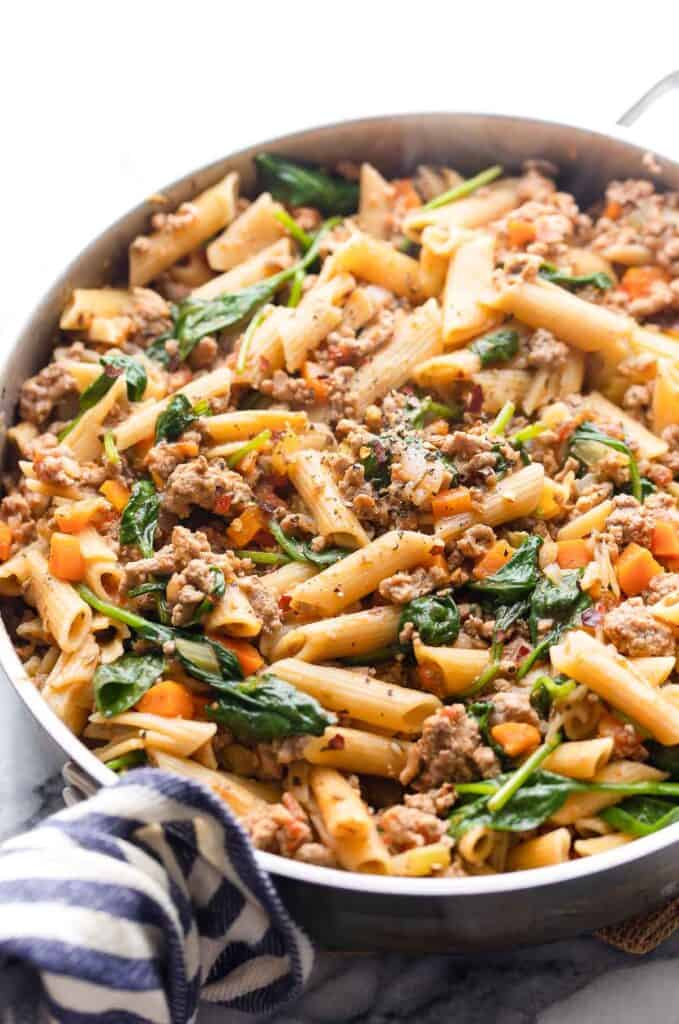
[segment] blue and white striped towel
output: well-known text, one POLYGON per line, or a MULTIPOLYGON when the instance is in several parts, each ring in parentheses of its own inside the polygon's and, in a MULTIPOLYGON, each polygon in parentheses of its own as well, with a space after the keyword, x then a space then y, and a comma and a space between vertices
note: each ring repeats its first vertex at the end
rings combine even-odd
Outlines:
POLYGON ((49 818, 37 828, 0 846, 0 1021, 17 1024, 46 1018, 66 1024, 181 1024, 195 1020, 199 998, 246 1012, 265 1014, 300 994, 314 960, 309 940, 287 915, 268 876, 257 867, 246 835, 223 803, 206 788, 186 779, 148 768, 127 773, 118 783, 82 803, 49 818))

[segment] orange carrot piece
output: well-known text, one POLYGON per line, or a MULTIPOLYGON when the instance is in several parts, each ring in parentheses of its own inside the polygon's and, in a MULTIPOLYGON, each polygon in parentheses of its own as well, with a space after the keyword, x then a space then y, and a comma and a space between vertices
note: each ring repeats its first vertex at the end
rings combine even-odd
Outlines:
POLYGON ((242 514, 233 520, 226 531, 226 539, 232 548, 244 548, 267 524, 267 519, 259 507, 253 505, 247 507, 242 514))
POLYGON ((130 497, 130 491, 121 481, 115 480, 107 480, 99 487, 100 492, 110 503, 117 511, 122 512, 129 501, 130 497))
POLYGON ((394 194, 396 202, 402 209, 408 210, 420 207, 422 202, 420 197, 413 185, 412 179, 407 178, 392 180, 391 185, 394 190, 394 194))
POLYGON ((614 200, 609 200, 606 205, 603 212, 603 216, 611 220, 618 220, 623 211, 622 204, 614 200))
POLYGON ((251 675, 258 671, 264 664, 264 660, 255 646, 248 641, 237 639, 220 637, 219 642, 234 653, 238 659, 242 670, 245 676, 251 675))
POLYGON ((493 574, 505 565, 511 558, 514 553, 514 549, 505 541, 499 539, 479 560, 474 567, 473 574, 476 579, 482 579, 493 574))
POLYGON ((326 400, 330 393, 330 386, 329 381, 322 376, 323 372, 321 368, 317 364, 307 360, 302 367, 302 376, 306 384, 312 391, 316 402, 321 402, 326 400))
POLYGON ((464 512, 471 511, 472 507, 472 502, 471 493, 467 487, 459 487, 453 489, 442 491, 432 498, 432 513, 435 520, 458 514, 464 512))
POLYGON ((49 568, 50 573, 57 578, 65 581, 74 582, 83 581, 85 570, 85 562, 81 550, 80 542, 77 536, 70 535, 65 533, 56 532, 51 535, 50 547, 49 568))
POLYGON ((655 525, 653 532, 651 548, 654 555, 666 558, 666 557, 675 558, 679 557, 679 529, 675 523, 667 522, 660 522, 655 525))
POLYGON ((647 266, 631 267, 626 270, 619 285, 633 299, 641 298, 648 295, 654 283, 668 280, 668 275, 663 268, 651 265, 647 266))
POLYGON ((12 531, 10 526, 5 523, 0 523, 0 561, 6 561, 10 556, 12 541, 12 531))
POLYGON ((530 753, 540 745, 540 734, 538 729, 534 726, 526 723, 509 721, 492 727, 491 734, 494 740, 503 747, 508 756, 513 757, 530 753))
POLYGON ((643 591, 654 576, 664 572, 663 568, 653 557, 650 551, 632 541, 622 552, 616 566, 616 571, 621 588, 627 596, 635 596, 643 591))
POLYGON ((534 241, 536 236, 535 226, 530 222, 520 219, 510 219, 507 224, 507 233, 509 246, 514 249, 518 249, 534 241))
POLYGON ((140 712, 159 715, 163 717, 174 718, 193 719, 195 712, 194 697, 188 688, 182 684, 171 680, 163 680, 153 685, 143 696, 135 707, 140 712))
POLYGON ((586 540, 582 539, 557 541, 557 562, 561 569, 576 569, 585 567, 592 559, 592 552, 590 546, 586 540))

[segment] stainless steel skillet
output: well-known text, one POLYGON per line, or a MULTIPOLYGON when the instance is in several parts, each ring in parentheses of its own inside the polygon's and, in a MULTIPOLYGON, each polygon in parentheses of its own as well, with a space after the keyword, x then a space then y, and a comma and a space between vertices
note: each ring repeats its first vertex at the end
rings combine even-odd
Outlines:
MULTIPOLYGON (((679 824, 605 855, 536 871, 465 879, 421 880, 356 875, 297 863, 266 853, 256 854, 262 866, 270 872, 289 910, 317 941, 329 948, 349 950, 462 951, 497 949, 563 938, 646 911, 679 894, 679 824)), ((390 175, 401 175, 422 162, 445 163, 471 174, 484 166, 501 162, 510 172, 528 158, 547 158, 560 168, 560 183, 586 206, 614 178, 648 176, 642 162, 645 149, 633 142, 625 130, 597 131, 577 126, 516 117, 457 113, 385 116, 317 128, 261 144, 218 161, 187 176, 163 190, 174 204, 185 201, 233 168, 240 172, 245 191, 255 185, 251 159, 255 152, 265 150, 329 164, 345 159, 368 160, 390 175)), ((12 423, 20 384, 49 360, 61 307, 74 286, 92 286, 124 279, 127 247, 131 239, 146 228, 151 208, 144 203, 121 218, 96 239, 70 265, 36 307, 18 337, 7 340, 0 365, 0 408, 4 423, 12 423)), ((109 784, 116 778, 55 716, 28 680, 4 628, 0 625, 0 672, 11 682, 32 713, 71 760, 69 781, 79 789, 109 784)), ((679 83, 678 73, 660 82, 622 120, 627 125, 652 101, 679 83)), ((662 155, 656 180, 664 188, 679 189, 679 164, 662 155)))

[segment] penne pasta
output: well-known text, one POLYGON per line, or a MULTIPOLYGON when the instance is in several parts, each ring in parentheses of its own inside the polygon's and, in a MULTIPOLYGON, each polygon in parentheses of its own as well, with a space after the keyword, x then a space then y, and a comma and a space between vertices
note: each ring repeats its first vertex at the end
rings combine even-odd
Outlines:
POLYGON ((352 511, 343 500, 338 488, 320 453, 313 450, 299 451, 291 457, 288 464, 288 475, 303 501, 312 514, 319 534, 333 544, 347 548, 365 547, 369 542, 369 537, 352 511))
POLYGON ((382 606, 363 611, 295 626, 282 635, 271 651, 271 659, 295 658, 308 662, 316 662, 366 655, 386 647, 397 640, 401 608, 390 606, 382 606))
POLYGON ((285 236, 286 230, 276 216, 283 209, 281 205, 273 200, 270 194, 264 192, 215 239, 207 246, 207 257, 209 265, 213 270, 228 271, 257 254, 285 236))
POLYGON ((460 245, 451 257, 442 300, 443 320, 443 343, 446 348, 457 348, 471 338, 491 329, 502 320, 502 315, 489 309, 481 300, 491 286, 495 262, 495 241, 493 236, 479 232, 468 241, 460 245))
POLYGON ((303 758, 311 764, 325 766, 355 773, 382 776, 388 778, 397 778, 405 767, 409 750, 413 745, 406 741, 393 739, 357 729, 336 726, 327 728, 323 736, 310 738, 304 747, 303 758))

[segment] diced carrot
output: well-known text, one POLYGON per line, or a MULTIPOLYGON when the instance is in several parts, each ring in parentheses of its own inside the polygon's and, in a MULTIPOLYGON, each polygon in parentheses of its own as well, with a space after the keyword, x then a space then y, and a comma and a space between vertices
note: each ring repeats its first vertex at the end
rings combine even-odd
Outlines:
POLYGON ((194 698, 190 690, 181 683, 170 680, 162 680, 151 687, 142 697, 136 706, 137 710, 144 713, 159 715, 163 717, 174 718, 193 719, 195 712, 194 698))
POLYGON ((465 487, 459 487, 453 489, 442 491, 432 499, 432 513, 435 520, 458 514, 464 512, 471 511, 472 507, 471 491, 465 487))
POLYGON ((611 220, 618 220, 623 211, 622 204, 614 200, 609 200, 606 205, 603 212, 603 216, 611 220))
POLYGON ((52 575, 61 580, 73 582, 81 581, 84 577, 85 569, 85 562, 81 550, 79 537, 63 533, 56 532, 51 535, 49 565, 49 570, 52 575))
POLYGON ((622 552, 616 566, 616 571, 621 588, 627 596, 635 596, 643 591, 654 576, 664 572, 663 568, 653 557, 650 551, 632 541, 622 552))
POLYGON ((654 555, 665 558, 667 557, 674 558, 679 557, 679 529, 675 523, 667 522, 658 522, 655 526, 653 532, 651 548, 654 555))
POLYGON ((316 402, 322 402, 328 398, 330 391, 330 386, 329 381, 322 376, 324 371, 317 364, 307 360, 302 367, 302 376, 305 382, 312 391, 316 402))
POLYGON ((648 295, 654 283, 668 280, 668 275, 663 268, 651 265, 647 266, 631 267, 626 270, 620 282, 621 288, 626 291, 629 296, 634 299, 642 298, 648 295))
POLYGON ((217 515, 227 515, 230 509, 232 502, 232 494, 219 494, 215 501, 214 510, 217 515))
POLYGON ((251 675, 259 670, 264 664, 264 660, 255 646, 247 641, 237 639, 220 637, 219 642, 234 653, 238 659, 242 670, 245 676, 251 675))
POLYGON ((440 669, 436 665, 422 664, 417 667, 416 674, 418 682, 422 689, 437 694, 442 693, 442 674, 440 669))
POLYGON ((424 561, 423 564, 428 568, 438 568, 448 573, 448 564, 445 557, 442 553, 430 554, 424 561))
POLYGON ((562 492, 559 484, 547 477, 544 481, 539 503, 536 510, 535 514, 541 518, 550 519, 558 515, 562 510, 562 505, 556 496, 560 497, 562 492))
POLYGON ((506 541, 498 540, 493 545, 477 562, 474 567, 473 574, 475 578, 481 579, 493 574, 509 561, 514 553, 514 550, 506 541))
POLYGON ((437 419, 430 424, 427 429, 427 433, 442 436, 449 434, 449 423, 444 419, 437 419))
POLYGON ((530 753, 540 745, 540 733, 536 727, 527 723, 508 721, 492 727, 491 734, 494 740, 504 749, 508 756, 513 757, 530 753))
POLYGON ((576 569, 585 567, 592 559, 592 552, 590 546, 586 540, 582 539, 557 541, 557 562, 561 569, 576 569))
POLYGON ((421 199, 413 185, 412 179, 406 178, 392 180, 391 185, 393 188, 396 201, 401 208, 407 210, 417 208, 421 206, 421 199))
POLYGON ((226 538, 230 546, 234 548, 244 548, 258 533, 262 529, 266 527, 267 523, 266 517, 259 507, 255 505, 250 505, 237 517, 230 524, 226 532, 226 538))
POLYGON ((534 241, 536 236, 535 226, 530 222, 520 219, 509 219, 507 226, 508 245, 514 249, 518 249, 534 241))
POLYGON ((144 461, 149 452, 154 445, 153 437, 149 437, 136 443, 133 447, 133 450, 135 458, 140 461, 144 461))
POLYGON ((129 501, 130 497, 130 491, 121 481, 115 480, 107 480, 99 487, 100 492, 110 503, 117 511, 122 512, 129 501))
POLYGON ((12 544, 12 531, 10 526, 5 523, 0 523, 0 561, 5 561, 9 558, 12 544))

